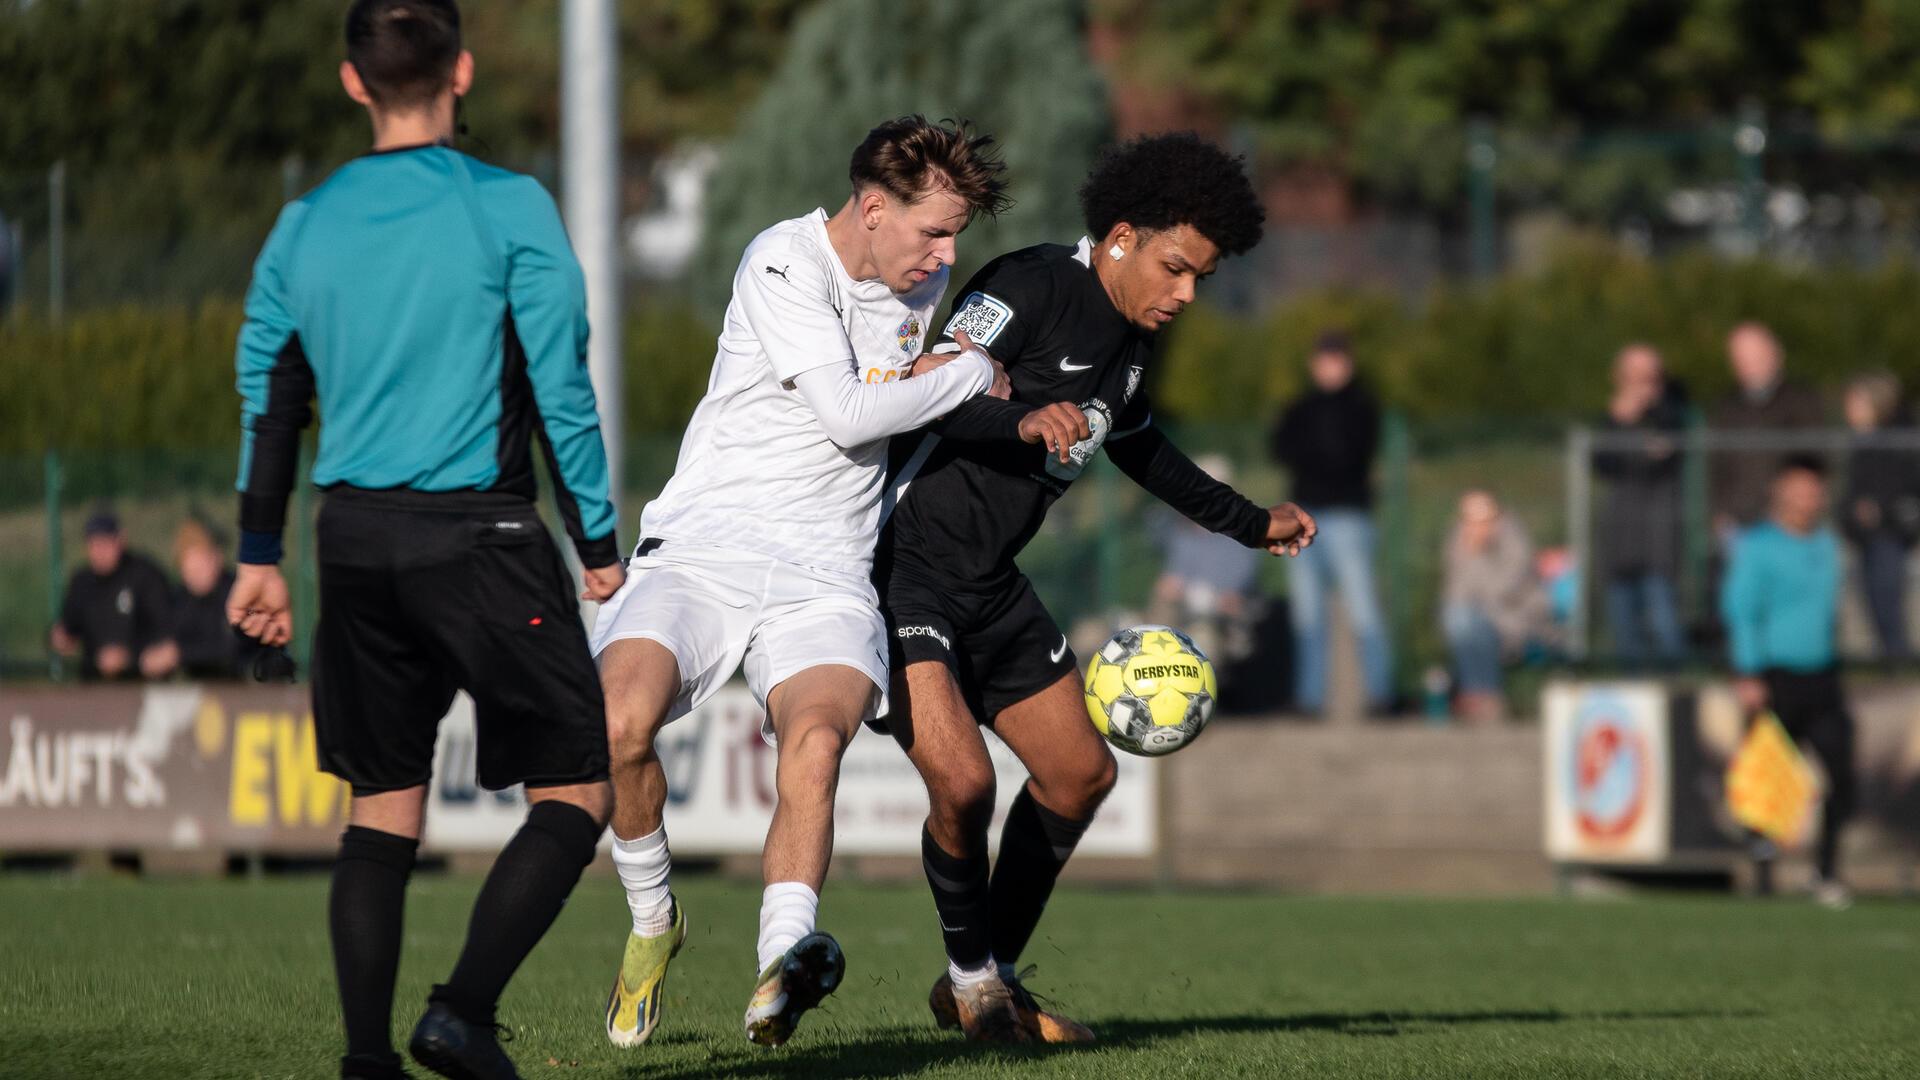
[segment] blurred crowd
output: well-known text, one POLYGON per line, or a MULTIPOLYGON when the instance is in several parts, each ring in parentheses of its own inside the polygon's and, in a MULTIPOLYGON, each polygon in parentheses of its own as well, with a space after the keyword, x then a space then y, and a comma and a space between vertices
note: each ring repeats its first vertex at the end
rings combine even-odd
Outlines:
POLYGON ((179 525, 173 540, 171 577, 153 558, 130 547, 118 515, 110 506, 99 505, 90 512, 84 524, 86 561, 69 579, 59 619, 50 631, 50 645, 57 655, 77 663, 81 677, 89 679, 223 679, 239 677, 251 653, 228 624, 223 606, 234 579, 223 535, 195 516, 179 525))
MULTIPOLYGON (((1911 659, 1906 612, 1909 555, 1920 533, 1920 449, 1877 436, 1913 425, 1896 378, 1866 371, 1847 384, 1836 418, 1818 393, 1790 378, 1780 341, 1766 325, 1749 321, 1730 328, 1725 349, 1735 389, 1701 411, 1666 368, 1656 343, 1630 342, 1616 352, 1595 431, 1591 468, 1599 483, 1589 546, 1591 599, 1606 631, 1604 655, 1627 671, 1662 671, 1695 661, 1734 663, 1737 675, 1780 666, 1778 656, 1746 657, 1762 667, 1742 669, 1740 651, 1778 628, 1780 604, 1763 596, 1777 581, 1748 571, 1775 533, 1806 542, 1794 557, 1822 563, 1834 582, 1844 581, 1849 563, 1882 658, 1895 663, 1911 659), (1680 588, 1687 515, 1683 478, 1687 430, 1701 421, 1712 438, 1706 462, 1713 610, 1691 621, 1683 619, 1680 588), (1842 418, 1851 435, 1843 455, 1811 453, 1808 433, 1832 428, 1842 418)), ((1278 417, 1269 442, 1272 459, 1290 475, 1292 498, 1314 514, 1321 530, 1314 546, 1287 566, 1292 707, 1317 714, 1326 708, 1335 596, 1354 641, 1366 709, 1375 715, 1406 710, 1411 703, 1395 695, 1393 647, 1376 578, 1373 470, 1382 416, 1345 334, 1321 334, 1307 360, 1308 387, 1278 417)), ((1489 485, 1461 492, 1444 543, 1436 608, 1450 663, 1424 678, 1427 711, 1479 722, 1505 715, 1507 675, 1517 666, 1549 660, 1565 652, 1581 571, 1568 548, 1537 549, 1528 526, 1489 485)), ((1198 627, 1231 664, 1251 650, 1260 613, 1254 554, 1175 525, 1166 530, 1167 565, 1154 596, 1154 617, 1198 627)), ((1791 656, 1788 667, 1831 668, 1840 596, 1837 586, 1810 627, 1823 641, 1812 654, 1791 656)), ((1208 470, 1224 476, 1228 463, 1213 459, 1208 470)))

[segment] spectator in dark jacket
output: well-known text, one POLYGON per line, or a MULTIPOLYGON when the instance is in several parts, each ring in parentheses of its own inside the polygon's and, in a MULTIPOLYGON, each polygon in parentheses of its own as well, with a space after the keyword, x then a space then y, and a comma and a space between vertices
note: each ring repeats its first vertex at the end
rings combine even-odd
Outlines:
POLYGON ((117 516, 105 506, 95 509, 84 525, 87 563, 71 577, 60 620, 49 634, 56 653, 80 658, 83 678, 166 677, 178 663, 178 652, 171 637, 171 617, 167 581, 160 568, 144 556, 128 549, 117 516))
MULTIPOLYGON (((1732 431, 1790 431, 1817 428, 1824 423, 1823 407, 1816 393, 1785 378, 1782 348, 1770 329, 1759 322, 1742 322, 1730 332, 1727 342, 1728 359, 1736 382, 1735 391, 1716 406, 1709 418, 1714 429, 1732 431)), ((1716 535, 1725 546, 1738 529, 1756 524, 1766 517, 1774 475, 1791 450, 1722 450, 1711 456, 1710 494, 1716 535)))
POLYGON ((1308 365, 1312 387, 1285 409, 1272 435, 1273 456, 1292 476, 1292 498, 1313 514, 1319 529, 1314 547, 1290 562, 1290 611, 1296 647, 1295 705, 1313 713, 1324 709, 1329 651, 1327 588, 1337 587, 1347 607, 1349 622, 1358 639, 1368 709, 1379 713, 1392 703, 1392 656, 1374 577, 1371 473, 1379 436, 1380 408, 1357 375, 1346 335, 1332 331, 1320 336, 1308 365))
POLYGON ((191 678, 226 679, 239 675, 241 643, 227 619, 224 604, 236 577, 226 561, 223 545, 213 531, 199 521, 190 520, 177 529, 174 547, 175 564, 180 584, 173 592, 173 636, 180 652, 180 669, 191 678))
POLYGON ((1911 449, 1872 445, 1868 440, 1873 434, 1899 422, 1899 383, 1892 375, 1882 373, 1855 378, 1846 391, 1844 413, 1857 438, 1848 456, 1846 489, 1840 506, 1842 530, 1858 552, 1861 591, 1885 659, 1897 661, 1910 657, 1905 611, 1906 574, 1909 552, 1920 534, 1920 454, 1911 449))
POLYGON ((1668 667, 1680 661, 1684 645, 1678 612, 1676 582, 1679 556, 1681 515, 1679 440, 1687 419, 1683 392, 1667 378, 1661 354, 1649 344, 1632 343, 1618 352, 1612 368, 1613 395, 1600 429, 1613 439, 1629 440, 1630 444, 1606 443, 1594 456, 1595 471, 1608 481, 1599 514, 1594 562, 1605 597, 1607 619, 1615 653, 1627 665, 1638 668, 1652 662, 1668 667))

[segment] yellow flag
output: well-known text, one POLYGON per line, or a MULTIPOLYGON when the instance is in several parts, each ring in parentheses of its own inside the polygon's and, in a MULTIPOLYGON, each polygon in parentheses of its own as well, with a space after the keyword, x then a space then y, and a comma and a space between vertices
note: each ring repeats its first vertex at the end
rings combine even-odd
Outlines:
POLYGON ((1774 841, 1785 849, 1798 848, 1809 832, 1814 808, 1822 793, 1817 776, 1773 713, 1763 713, 1752 725, 1726 770, 1725 785, 1729 807, 1736 821, 1774 841))

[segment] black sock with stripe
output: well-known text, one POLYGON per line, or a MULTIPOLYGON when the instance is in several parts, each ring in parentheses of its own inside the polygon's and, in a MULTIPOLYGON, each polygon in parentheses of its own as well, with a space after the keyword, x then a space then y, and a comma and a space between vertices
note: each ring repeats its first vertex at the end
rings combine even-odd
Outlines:
POLYGON ((991 930, 989 920, 989 861, 984 853, 968 858, 951 855, 936 842, 927 828, 923 827, 923 869, 932 891, 949 961, 963 968, 979 968, 989 959, 991 946, 991 930))
POLYGON ((1010 809, 1003 827, 1000 849, 991 880, 992 955, 1003 966, 1015 964, 1035 930, 1061 872, 1087 828, 1091 820, 1073 821, 1050 810, 1035 801, 1029 785, 1023 785, 1010 809))

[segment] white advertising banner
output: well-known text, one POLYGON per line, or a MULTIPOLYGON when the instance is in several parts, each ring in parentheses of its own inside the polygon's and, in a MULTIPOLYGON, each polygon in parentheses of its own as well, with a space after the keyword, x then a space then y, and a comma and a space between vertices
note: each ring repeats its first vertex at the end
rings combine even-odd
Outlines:
MULTIPOLYGON (((762 712, 748 691, 730 685, 694 712, 666 726, 657 742, 668 783, 667 829, 675 852, 689 856, 760 852, 775 801, 775 752, 760 736, 762 712)), ((927 802, 921 779, 899 746, 889 737, 862 728, 844 758, 836 801, 835 852, 845 854, 918 855, 927 802)), ((435 782, 426 825, 425 846, 443 851, 498 849, 518 826, 525 810, 518 792, 489 793, 474 785, 472 704, 463 693, 442 725, 436 752, 435 782)), ((1154 762, 1120 753, 1117 785, 1076 850, 1088 856, 1148 857, 1156 851, 1156 769, 1154 762)), ((998 777, 994 839, 997 845, 998 825, 1026 777, 1024 768, 997 738, 986 734, 998 777)))
POLYGON ((1559 862, 1644 864, 1662 861, 1670 854, 1672 800, 1668 691, 1658 682, 1558 683, 1548 685, 1541 704, 1545 729, 1545 845, 1548 856, 1559 862))

